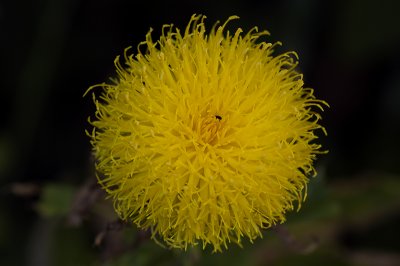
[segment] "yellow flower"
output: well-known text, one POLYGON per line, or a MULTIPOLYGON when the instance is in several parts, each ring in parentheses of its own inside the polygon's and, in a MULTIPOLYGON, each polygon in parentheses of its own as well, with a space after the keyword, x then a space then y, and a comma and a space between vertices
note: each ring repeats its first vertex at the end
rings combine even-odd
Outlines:
POLYGON ((233 34, 225 30, 226 23, 238 17, 232 16, 220 27, 217 23, 207 35, 204 23, 205 16, 193 15, 184 33, 170 25, 164 25, 161 38, 156 42, 152 42, 151 31, 146 35, 146 40, 139 44, 136 55, 129 54, 129 48, 125 50, 124 63, 117 57, 115 61, 118 77, 109 84, 104 83, 92 87, 102 87, 102 93, 99 97, 93 96, 97 109, 90 136, 97 161, 97 169, 101 174, 99 181, 112 199, 116 211, 121 218, 135 223, 139 228, 151 229, 153 237, 159 236, 171 247, 184 248, 201 243, 203 248, 209 244, 217 251, 221 251, 231 241, 240 245, 243 238, 247 238, 251 241, 262 235, 261 230, 285 221, 285 213, 301 203, 305 199, 308 176, 315 173, 312 164, 321 146, 313 142, 317 137, 313 134, 316 129, 323 129, 318 123, 320 117, 316 110, 327 103, 315 98, 312 89, 303 88, 302 75, 295 71, 297 57, 294 51, 274 56, 272 51, 278 45, 260 41, 260 37, 268 35, 267 31, 259 32, 256 27, 244 35, 239 27, 233 34))

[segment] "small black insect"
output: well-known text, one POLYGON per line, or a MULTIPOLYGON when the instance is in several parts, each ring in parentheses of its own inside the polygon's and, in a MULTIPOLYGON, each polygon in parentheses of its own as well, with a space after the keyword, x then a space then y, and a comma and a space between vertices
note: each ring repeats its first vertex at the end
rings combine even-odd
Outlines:
POLYGON ((219 115, 215 115, 215 118, 219 120, 222 120, 222 117, 219 115))

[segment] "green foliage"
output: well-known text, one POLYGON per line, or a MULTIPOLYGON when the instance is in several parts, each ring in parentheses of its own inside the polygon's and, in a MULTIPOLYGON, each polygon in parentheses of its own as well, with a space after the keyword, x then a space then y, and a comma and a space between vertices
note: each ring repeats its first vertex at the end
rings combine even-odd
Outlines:
POLYGON ((62 216, 66 215, 70 210, 73 197, 75 190, 72 186, 65 184, 48 184, 43 187, 42 195, 39 202, 37 208, 40 214, 47 217, 62 216))

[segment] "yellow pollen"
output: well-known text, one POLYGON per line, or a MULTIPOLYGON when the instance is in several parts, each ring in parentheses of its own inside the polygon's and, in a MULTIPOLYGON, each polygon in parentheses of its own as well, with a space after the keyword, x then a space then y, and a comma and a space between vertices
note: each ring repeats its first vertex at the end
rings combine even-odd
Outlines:
POLYGON ((222 120, 220 116, 212 115, 208 115, 204 117, 200 117, 199 121, 200 126, 198 128, 198 133, 200 137, 201 140, 205 143, 211 144, 215 144, 216 141, 220 130, 223 125, 224 122, 220 121, 222 120))

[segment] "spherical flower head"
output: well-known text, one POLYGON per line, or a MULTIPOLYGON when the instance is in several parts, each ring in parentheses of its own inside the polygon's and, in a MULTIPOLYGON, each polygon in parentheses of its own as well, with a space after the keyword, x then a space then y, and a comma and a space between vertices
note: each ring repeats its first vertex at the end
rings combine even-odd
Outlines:
POLYGON ((285 221, 285 214, 304 200, 309 175, 316 173, 312 165, 316 155, 321 152, 314 133, 316 129, 323 129, 318 123, 320 117, 317 110, 326 103, 315 98, 312 89, 304 88, 302 75, 296 71, 297 57, 293 52, 273 56, 274 49, 279 43, 271 44, 259 39, 267 34, 254 28, 245 35, 240 28, 232 34, 225 29, 227 22, 238 17, 231 17, 221 26, 217 24, 206 34, 205 17, 193 15, 184 33, 171 25, 164 25, 159 41, 153 42, 150 31, 133 56, 127 48, 122 65, 118 56, 115 61, 118 77, 109 84, 99 84, 103 91, 99 97, 93 95, 97 111, 91 122, 94 131, 90 134, 99 173, 99 182, 112 198, 115 210, 122 219, 133 222, 140 228, 152 230, 152 236, 160 238, 170 247, 185 248, 200 243, 204 247, 210 244, 215 251, 220 251, 231 242, 241 243, 244 237, 252 241, 263 234, 261 230, 285 221))

